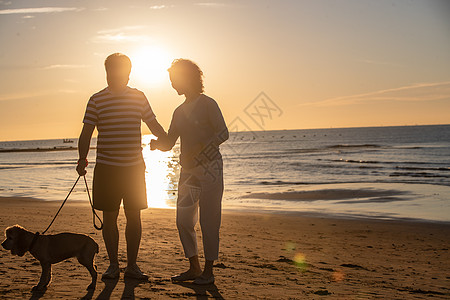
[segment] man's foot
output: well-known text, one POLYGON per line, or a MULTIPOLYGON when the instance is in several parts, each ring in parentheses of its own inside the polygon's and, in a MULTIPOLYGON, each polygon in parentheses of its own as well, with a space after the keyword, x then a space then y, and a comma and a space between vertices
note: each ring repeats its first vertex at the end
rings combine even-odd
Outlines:
POLYGON ((138 264, 134 264, 130 266, 127 266, 124 273, 124 275, 125 277, 140 280, 144 280, 142 281, 148 280, 149 276, 143 273, 137 265, 138 264))
POLYGON ((187 271, 175 276, 171 277, 171 280, 177 282, 181 282, 186 281, 193 280, 200 276, 202 274, 201 270, 199 271, 195 271, 190 269, 190 270, 187 271))
POLYGON ((103 273, 102 278, 103 279, 115 279, 119 277, 120 276, 120 272, 119 265, 117 264, 110 264, 110 265, 107 270, 103 273))
POLYGON ((213 275, 206 277, 203 275, 202 275, 198 277, 192 282, 195 284, 200 285, 204 285, 213 284, 215 280, 214 275, 213 275))

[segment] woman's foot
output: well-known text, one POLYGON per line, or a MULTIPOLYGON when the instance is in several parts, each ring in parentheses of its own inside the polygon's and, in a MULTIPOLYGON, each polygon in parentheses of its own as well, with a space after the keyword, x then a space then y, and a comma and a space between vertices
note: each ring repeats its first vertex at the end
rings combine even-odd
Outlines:
POLYGON ((193 282, 195 284, 200 285, 204 285, 213 284, 215 280, 214 276, 213 274, 207 275, 202 274, 202 275, 196 278, 193 282))
POLYGON ((193 283, 199 285, 204 285, 213 284, 215 280, 213 273, 214 260, 206 260, 204 269, 202 273, 199 277, 195 279, 193 283))
POLYGON ((193 280, 200 276, 202 273, 200 269, 198 270, 189 269, 189 270, 178 275, 171 277, 171 280, 177 282, 181 282, 186 281, 193 280))

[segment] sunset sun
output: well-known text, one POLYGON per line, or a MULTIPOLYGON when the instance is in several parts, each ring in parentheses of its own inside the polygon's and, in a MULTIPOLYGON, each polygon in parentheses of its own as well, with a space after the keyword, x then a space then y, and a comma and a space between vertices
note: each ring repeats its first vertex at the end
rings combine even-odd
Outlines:
POLYGON ((168 75, 167 70, 170 66, 172 59, 168 52, 164 48, 153 46, 148 46, 144 47, 141 47, 132 52, 130 56, 132 63, 132 68, 131 79, 141 84, 153 86, 158 84, 168 79, 168 75))

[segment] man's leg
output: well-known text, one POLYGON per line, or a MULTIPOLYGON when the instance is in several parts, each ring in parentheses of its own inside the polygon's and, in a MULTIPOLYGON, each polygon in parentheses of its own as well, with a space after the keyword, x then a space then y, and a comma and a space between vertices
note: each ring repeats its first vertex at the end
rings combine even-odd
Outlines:
POLYGON ((140 243, 142 231, 141 220, 141 211, 137 210, 125 209, 125 213, 127 221, 125 233, 126 237, 127 245, 127 265, 130 266, 136 264, 140 243))
POLYGON ((148 280, 148 275, 144 274, 136 264, 140 243, 142 231, 141 220, 141 214, 139 209, 125 209, 125 213, 127 221, 125 232, 127 244, 127 267, 123 276, 140 280, 148 280))
POLYGON ((119 234, 117 224, 117 220, 119 212, 118 210, 116 211, 103 211, 103 228, 102 233, 105 244, 110 262, 110 264, 118 264, 118 256, 119 234))

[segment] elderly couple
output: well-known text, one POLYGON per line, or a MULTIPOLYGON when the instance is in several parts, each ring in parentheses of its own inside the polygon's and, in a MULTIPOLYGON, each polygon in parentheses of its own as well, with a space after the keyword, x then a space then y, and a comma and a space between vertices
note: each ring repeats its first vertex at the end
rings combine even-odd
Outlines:
POLYGON ((89 98, 83 121, 84 125, 79 140, 78 148, 79 156, 77 171, 80 175, 86 174, 87 156, 93 131, 97 127, 98 133, 96 162, 93 179, 93 201, 95 209, 103 211, 104 227, 102 233, 110 263, 102 278, 107 279, 119 278, 120 273, 118 255, 119 235, 117 221, 120 206, 122 199, 126 218, 127 265, 124 276, 141 280, 147 280, 149 276, 142 272, 136 263, 141 237, 141 210, 147 208, 145 177, 145 166, 142 154, 141 141, 141 120, 145 122, 151 131, 158 139, 152 140, 150 146, 152 150, 168 151, 173 147, 179 136, 181 140, 181 152, 180 157, 181 171, 178 188, 176 223, 185 255, 189 260, 190 266, 188 270, 173 277, 172 281, 185 281, 192 280, 196 284, 210 284, 214 282, 213 263, 218 257, 219 245, 219 231, 221 220, 221 205, 223 190, 223 165, 219 145, 228 139, 228 131, 218 104, 211 98, 203 94, 202 70, 191 60, 179 59, 174 61, 168 70, 172 86, 178 94, 185 96, 184 102, 174 111, 170 127, 167 134, 158 122, 145 96, 141 91, 127 86, 131 69, 131 60, 119 52, 106 57, 105 66, 108 86, 89 98), (199 262, 195 227, 199 214, 204 246, 205 263, 203 271, 199 262))

